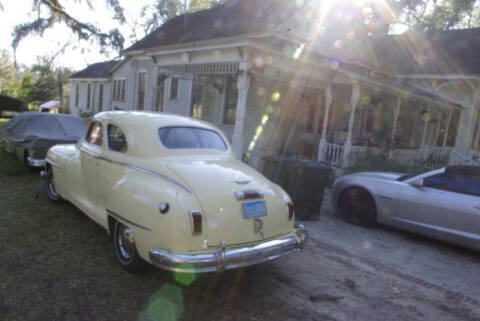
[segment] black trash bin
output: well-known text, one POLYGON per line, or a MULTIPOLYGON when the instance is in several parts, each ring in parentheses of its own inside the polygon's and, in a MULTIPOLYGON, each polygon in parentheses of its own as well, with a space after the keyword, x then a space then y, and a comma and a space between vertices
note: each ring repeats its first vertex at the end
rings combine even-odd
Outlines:
POLYGON ((295 214, 298 219, 303 220, 312 220, 317 219, 320 213, 325 188, 332 176, 333 170, 331 167, 325 164, 310 161, 300 160, 293 161, 289 161, 286 165, 288 174, 287 185, 284 187, 292 199, 295 206, 295 214))
POLYGON ((288 174, 287 164, 290 162, 295 161, 295 158, 288 156, 277 155, 268 156, 263 158, 264 164, 263 169, 263 173, 268 179, 286 189, 288 185, 289 173, 288 174))

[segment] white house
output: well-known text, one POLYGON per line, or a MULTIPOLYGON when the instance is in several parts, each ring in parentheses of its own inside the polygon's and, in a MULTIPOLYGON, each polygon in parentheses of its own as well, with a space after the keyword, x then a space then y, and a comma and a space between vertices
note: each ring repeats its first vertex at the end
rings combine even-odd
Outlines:
POLYGON ((367 155, 368 150, 379 150, 388 154, 388 158, 404 162, 428 160, 437 167, 446 163, 476 163, 480 145, 479 86, 480 64, 477 58, 480 50, 480 29, 451 31, 434 34, 416 33, 371 39, 365 30, 355 29, 339 15, 334 16, 338 21, 329 21, 327 31, 320 22, 324 16, 317 1, 300 1, 279 0, 272 2, 249 0, 232 0, 211 9, 176 17, 125 50, 123 60, 95 64, 71 76, 70 111, 77 114, 107 110, 147 110, 193 116, 212 122, 227 133, 238 156, 259 167, 262 156, 283 152, 330 163, 339 167, 348 167, 367 155))

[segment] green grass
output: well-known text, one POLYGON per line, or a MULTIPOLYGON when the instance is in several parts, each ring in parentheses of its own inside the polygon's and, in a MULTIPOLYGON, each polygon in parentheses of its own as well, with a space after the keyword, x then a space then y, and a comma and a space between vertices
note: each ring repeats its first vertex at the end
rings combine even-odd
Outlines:
MULTIPOLYGON (((262 266, 220 274, 212 274, 189 277, 189 282, 180 282, 184 277, 153 268, 145 275, 132 275, 120 268, 112 248, 112 241, 103 229, 69 203, 54 204, 46 197, 45 184, 38 171, 29 171, 26 166, 2 149, 0 153, 0 320, 189 320, 266 320, 299 319, 301 312, 279 304, 274 295, 278 283, 264 278, 268 267, 262 266)), ((5 122, 0 119, 0 126, 5 122)))

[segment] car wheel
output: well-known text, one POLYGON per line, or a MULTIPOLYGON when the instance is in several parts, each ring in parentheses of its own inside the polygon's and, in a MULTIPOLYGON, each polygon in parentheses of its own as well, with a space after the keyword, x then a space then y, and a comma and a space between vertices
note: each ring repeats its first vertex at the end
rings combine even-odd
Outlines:
POLYGON ((113 237, 114 247, 115 253, 119 262, 124 269, 131 273, 140 273, 145 272, 148 268, 148 263, 143 260, 139 255, 137 251, 135 241, 132 230, 118 221, 116 221, 114 225, 114 230, 113 237))
POLYGON ((340 195, 338 207, 342 218, 348 222, 356 225, 365 226, 376 223, 376 208, 374 200, 368 192, 360 188, 350 188, 340 195))
POLYGON ((61 196, 56 192, 54 181, 53 171, 50 167, 48 170, 47 168, 47 172, 46 181, 47 179, 46 189, 47 195, 50 200, 57 203, 61 203, 63 200, 61 196))

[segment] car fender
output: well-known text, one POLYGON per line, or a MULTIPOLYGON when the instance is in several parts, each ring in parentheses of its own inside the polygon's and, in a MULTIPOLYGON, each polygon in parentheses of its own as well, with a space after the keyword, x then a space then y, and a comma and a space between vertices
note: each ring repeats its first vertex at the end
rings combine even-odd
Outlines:
POLYGON ((75 145, 55 145, 48 150, 45 159, 47 168, 53 171, 56 192, 63 198, 68 200, 68 176, 67 167, 69 162, 74 152, 75 145))
POLYGON ((136 241, 137 249, 141 257, 149 261, 148 251, 153 248, 180 252, 195 249, 200 250, 203 238, 193 237, 190 224, 189 209, 199 208, 199 204, 192 192, 188 192, 176 185, 162 178, 132 170, 126 169, 124 175, 113 185, 107 201, 105 211, 107 215, 121 222, 131 228, 136 241), (166 213, 161 213, 159 207, 161 203, 167 203, 169 208, 166 213))

